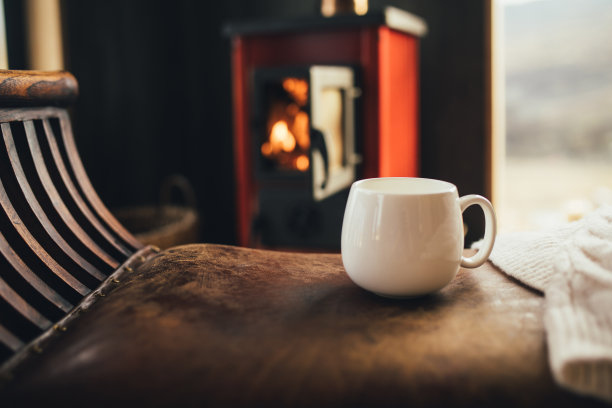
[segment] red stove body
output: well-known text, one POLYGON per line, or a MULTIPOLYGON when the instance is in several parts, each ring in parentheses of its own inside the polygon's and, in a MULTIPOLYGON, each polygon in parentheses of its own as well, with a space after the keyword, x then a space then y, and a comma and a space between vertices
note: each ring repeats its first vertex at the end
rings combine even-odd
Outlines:
POLYGON ((425 22, 415 16, 393 7, 362 16, 312 17, 307 19, 230 24, 225 29, 232 42, 232 65, 237 224, 239 244, 243 246, 307 247, 325 249, 338 249, 344 204, 352 181, 363 178, 418 175, 419 138, 418 125, 418 38, 426 32, 425 22), (284 87, 286 95, 281 97, 294 111, 277 129, 292 140, 274 137, 270 98, 270 84, 276 74, 277 88, 284 87), (339 140, 338 169, 334 174, 334 140, 339 140), (308 135, 301 141, 297 124, 305 121, 308 135), (265 220, 271 216, 283 217, 282 210, 287 210, 286 220, 276 223, 265 220), (285 224, 296 233, 282 233, 280 224, 285 224), (334 103, 341 109, 330 122, 326 117, 336 110, 334 103), (307 101, 300 103, 299 89, 307 94, 307 101), (329 83, 329 78, 340 78, 338 84, 329 83), (275 151, 271 144, 275 140, 281 143, 275 151), (302 153, 284 151, 293 146, 302 153), (317 150, 317 133, 323 147, 317 150), (286 79, 293 82, 291 90, 285 84, 286 79), (286 169, 289 162, 296 163, 292 169, 286 169), (333 129, 342 134, 334 139, 333 129), (268 165, 273 158, 277 160, 273 166, 268 165), (316 169, 317 157, 321 170, 316 169), (341 73, 339 77, 329 73, 341 73))

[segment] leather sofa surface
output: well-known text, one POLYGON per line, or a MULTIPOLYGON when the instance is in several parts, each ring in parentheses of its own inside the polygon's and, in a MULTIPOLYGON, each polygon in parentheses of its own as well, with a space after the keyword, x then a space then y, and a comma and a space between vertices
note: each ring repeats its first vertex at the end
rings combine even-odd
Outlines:
POLYGON ((195 244, 164 250, 121 278, 117 284, 69 325, 41 354, 25 361, 0 393, 0 399, 16 406, 40 405, 119 406, 589 406, 604 406, 597 401, 566 392, 554 383, 549 372, 542 317, 543 297, 504 275, 489 264, 473 270, 461 269, 452 283, 435 295, 409 300, 389 300, 367 292, 354 285, 345 273, 339 254, 303 254, 250 249, 219 245, 195 244))

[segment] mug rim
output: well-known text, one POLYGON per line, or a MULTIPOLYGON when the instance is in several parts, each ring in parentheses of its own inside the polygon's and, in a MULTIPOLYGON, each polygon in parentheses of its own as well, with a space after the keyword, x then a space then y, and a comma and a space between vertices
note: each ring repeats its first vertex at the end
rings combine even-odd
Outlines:
MULTIPOLYGON (((376 178, 369 178, 358 180, 353 183, 352 188, 359 189, 360 192, 372 194, 400 195, 413 196, 440 195, 457 192, 457 187, 453 184, 449 182, 441 180, 429 178, 411 177, 380 177, 376 178), (390 181, 391 180, 401 180, 411 185, 421 184, 420 190, 408 191, 405 189, 399 190, 367 188, 367 184, 378 184, 390 181), (424 185, 428 185, 430 188, 424 188, 424 185)), ((410 186, 410 188, 416 188, 417 186, 410 186)))

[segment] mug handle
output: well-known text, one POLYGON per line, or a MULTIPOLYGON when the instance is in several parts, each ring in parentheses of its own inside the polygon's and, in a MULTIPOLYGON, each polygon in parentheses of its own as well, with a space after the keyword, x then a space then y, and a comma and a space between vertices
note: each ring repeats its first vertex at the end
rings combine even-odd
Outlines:
POLYGON ((479 195, 467 195, 458 199, 462 214, 467 207, 476 204, 482 208, 485 218, 485 228, 484 241, 481 247, 476 254, 468 258, 461 256, 461 266, 467 268, 475 268, 481 266, 488 258, 493 248, 496 234, 496 217, 492 206, 489 200, 479 195))

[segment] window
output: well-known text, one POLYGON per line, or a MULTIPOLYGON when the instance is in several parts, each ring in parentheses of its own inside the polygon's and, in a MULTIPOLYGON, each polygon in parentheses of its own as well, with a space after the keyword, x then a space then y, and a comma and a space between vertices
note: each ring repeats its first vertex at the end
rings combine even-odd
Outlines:
POLYGON ((497 96, 505 100, 505 150, 498 188, 498 214, 501 230, 539 229, 580 218, 587 212, 605 203, 612 204, 612 2, 607 0, 497 0, 495 22, 502 33, 496 39, 501 59, 497 61, 504 71, 505 97, 501 91, 497 96))

